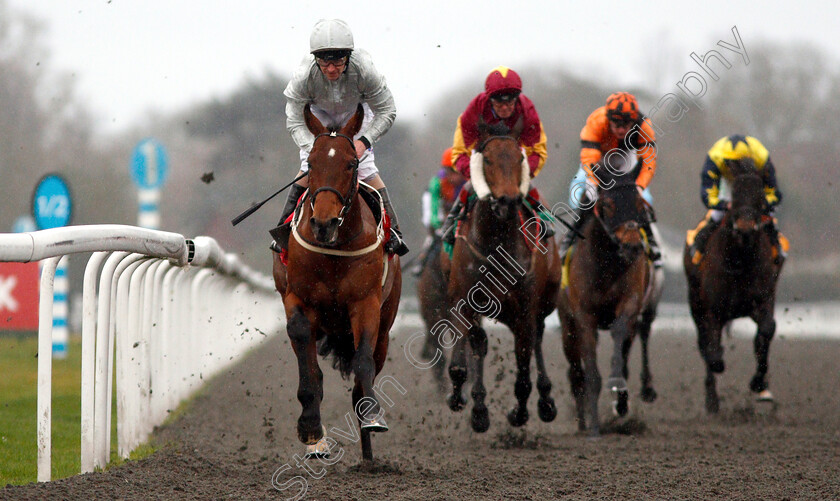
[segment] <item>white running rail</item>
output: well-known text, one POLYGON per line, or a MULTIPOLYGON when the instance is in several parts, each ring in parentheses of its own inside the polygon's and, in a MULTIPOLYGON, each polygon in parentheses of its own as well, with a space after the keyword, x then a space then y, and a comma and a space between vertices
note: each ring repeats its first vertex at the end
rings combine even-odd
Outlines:
POLYGON ((51 403, 53 282, 58 261, 65 255, 92 252, 84 272, 81 377, 81 473, 85 473, 106 465, 110 456, 112 382, 116 374, 118 453, 124 458, 147 438, 155 426, 162 423, 170 411, 208 379, 283 326, 282 304, 270 277, 247 268, 234 254, 226 254, 210 236, 187 239, 179 234, 122 225, 93 225, 64 227, 27 233, 0 234, 0 262, 26 262, 44 260, 40 283, 38 350, 37 436, 37 481, 51 480, 51 403))

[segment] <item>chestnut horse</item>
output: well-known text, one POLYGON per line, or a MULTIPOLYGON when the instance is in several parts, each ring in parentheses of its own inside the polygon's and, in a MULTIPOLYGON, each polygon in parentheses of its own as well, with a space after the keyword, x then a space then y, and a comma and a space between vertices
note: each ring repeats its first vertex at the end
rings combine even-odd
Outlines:
POLYGON ((614 343, 607 386, 614 394, 614 412, 623 417, 629 412, 629 393, 626 380, 628 376, 627 359, 634 338, 638 334, 642 342, 641 399, 651 403, 656 397, 649 368, 648 353, 648 339, 660 296, 664 274, 661 269, 655 270, 647 258, 640 226, 647 215, 646 205, 633 183, 599 190, 599 196, 581 229, 583 236, 568 252, 565 258, 563 284, 557 298, 558 314, 561 324, 564 353, 569 363, 568 376, 575 401, 579 431, 587 431, 587 409, 589 435, 596 438, 600 433, 598 402, 602 380, 597 366, 596 349, 599 329, 609 329, 614 343))
POLYGON ((395 255, 390 261, 383 251, 383 228, 359 194, 358 160, 352 138, 360 129, 364 114, 361 104, 348 123, 338 131, 328 131, 306 106, 304 111, 305 123, 315 138, 309 158, 309 188, 292 224, 292 234, 288 246, 288 266, 284 266, 278 255, 274 254, 273 280, 284 301, 288 334, 299 365, 299 383, 297 395, 303 409, 297 425, 298 438, 307 445, 307 455, 312 456, 328 455, 320 413, 320 404, 323 397, 323 377, 316 356, 334 354, 333 366, 346 378, 352 373, 356 379, 352 394, 353 408, 360 425, 363 459, 372 460, 370 431, 388 431, 374 389, 374 381, 386 361, 390 329, 397 313, 401 287, 400 261, 395 255))
POLYGON ((517 371, 514 389, 517 404, 508 415, 508 421, 514 426, 523 426, 528 420, 527 402, 532 388, 530 369, 532 354, 536 354, 539 417, 546 422, 554 420, 557 410, 550 394, 551 383, 546 372, 542 351, 544 320, 554 309, 553 300, 561 278, 561 268, 554 239, 542 241, 538 238, 545 231, 542 227, 536 236, 529 229, 537 226, 536 221, 523 213, 523 196, 527 194, 530 172, 516 137, 489 134, 482 130, 477 151, 471 162, 472 183, 478 199, 466 218, 458 227, 452 257, 448 263, 447 318, 455 340, 449 371, 454 391, 448 398, 448 405, 454 411, 460 411, 467 404, 461 390, 468 377, 467 350, 471 350, 471 369, 473 373, 471 427, 478 432, 485 432, 490 426, 489 413, 485 403, 484 360, 488 350, 488 336, 481 326, 481 317, 490 317, 506 325, 513 333, 517 371))
POLYGON ((765 227, 773 222, 765 215, 767 208, 763 181, 749 158, 729 164, 735 180, 731 184, 732 199, 730 208, 720 224, 709 237, 703 257, 697 265, 693 263, 687 245, 684 250, 684 267, 688 280, 689 302, 692 316, 697 328, 699 349, 706 366, 706 408, 709 413, 718 413, 719 405, 715 375, 724 372, 723 349, 721 342, 721 331, 732 319, 749 316, 757 325, 754 347, 757 369, 749 384, 750 390, 759 394, 759 400, 773 400, 766 379, 769 347, 775 332, 774 311, 776 288, 783 263, 781 259, 774 259, 772 238, 765 227))

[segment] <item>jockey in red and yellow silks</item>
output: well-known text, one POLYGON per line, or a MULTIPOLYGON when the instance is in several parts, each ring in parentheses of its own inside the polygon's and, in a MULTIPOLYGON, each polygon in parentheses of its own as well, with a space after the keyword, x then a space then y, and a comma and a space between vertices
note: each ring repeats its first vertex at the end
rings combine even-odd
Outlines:
MULTIPOLYGON (((470 160, 474 149, 478 146, 479 130, 482 126, 502 125, 509 130, 519 132, 518 141, 526 156, 531 178, 535 177, 543 167, 547 158, 546 135, 538 114, 532 101, 522 94, 522 81, 518 74, 510 68, 499 66, 491 71, 485 81, 485 90, 472 99, 466 109, 458 118, 453 141, 452 154, 453 167, 468 179, 470 178, 470 160)), ((449 213, 442 229, 444 242, 451 246, 455 237, 453 229, 454 221, 463 206, 463 201, 460 197, 449 213)), ((528 197, 534 205, 541 206, 537 189, 531 188, 528 197)), ((554 233, 550 226, 546 224, 543 237, 551 237, 554 233)), ((471 184, 466 184, 466 194, 471 188, 471 184)))
MULTIPOLYGON (((586 186, 572 186, 572 196, 578 207, 582 205, 591 206, 597 195, 597 186, 608 188, 617 176, 631 176, 641 193, 647 189, 656 172, 656 157, 655 134, 651 124, 641 112, 635 96, 626 92, 615 92, 608 97, 605 105, 598 108, 591 113, 580 133, 581 143, 580 161, 581 167, 586 173, 586 186), (608 169, 599 164, 603 161, 608 161, 612 167, 608 169), (584 202, 581 198, 585 193, 589 199, 584 202)), ((649 245, 649 256, 657 266, 661 266, 661 257, 653 231, 649 222, 642 226, 649 245)), ((561 243, 561 254, 574 242, 575 231, 568 231, 561 243)), ((584 219, 579 208, 574 225, 576 230, 581 229, 584 219)))
MULTIPOLYGON (((471 152, 477 145, 480 123, 491 125, 502 123, 509 129, 513 129, 521 117, 523 121, 523 128, 519 137, 520 146, 524 149, 528 159, 532 179, 541 170, 547 158, 546 136, 538 114, 531 100, 521 93, 522 87, 521 80, 516 72, 508 68, 500 66, 492 71, 485 81, 485 90, 473 99, 458 119, 452 149, 454 167, 469 179, 469 164, 471 152), (492 100, 498 95, 508 97, 512 111, 506 116, 500 116, 492 100)), ((504 101, 504 98, 496 101, 504 101)))

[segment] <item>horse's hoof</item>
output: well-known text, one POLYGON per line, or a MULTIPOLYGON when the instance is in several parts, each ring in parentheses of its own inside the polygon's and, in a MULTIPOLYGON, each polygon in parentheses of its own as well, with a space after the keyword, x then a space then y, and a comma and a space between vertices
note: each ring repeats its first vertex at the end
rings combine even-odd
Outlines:
POLYGON ((486 406, 480 406, 482 407, 475 406, 472 411, 471 422, 472 429, 476 432, 483 433, 488 430, 490 425, 489 412, 486 406))
POLYGON ((314 458, 320 459, 323 458, 325 459, 330 457, 329 446, 325 436, 316 443, 315 444, 307 445, 306 448, 305 459, 314 458))
POLYGON ((538 412, 540 419, 544 422, 551 422, 555 419, 557 415, 557 411, 554 400, 551 398, 547 398, 543 399, 539 399, 538 404, 538 412))
POLYGON ((654 402, 658 396, 655 390, 651 387, 643 388, 641 394, 640 394, 642 401, 649 403, 654 402))
POLYGON ((617 399, 614 401, 612 403, 613 414, 617 416, 622 417, 626 416, 629 412, 629 396, 627 391, 618 391, 617 394, 617 399))
POLYGON ((763 391, 759 392, 756 398, 756 401, 761 402, 773 402, 774 398, 772 394, 769 390, 770 389, 764 389, 763 391))
POLYGON ((298 437, 301 442, 309 446, 317 444, 326 434, 326 428, 322 425, 317 428, 310 427, 300 420, 298 422, 298 437))
POLYGON ((463 410, 466 404, 466 399, 459 395, 450 394, 447 399, 448 407, 453 411, 457 412, 463 410))
POLYGON ((362 431, 375 432, 385 432, 389 430, 389 429, 383 417, 374 417, 374 418, 361 422, 360 428, 362 431))
POLYGON ((715 373, 723 373, 725 369, 725 365, 723 360, 717 360, 708 362, 708 368, 710 372, 715 373))
POLYGON ((529 418, 529 414, 527 408, 517 406, 508 413, 507 417, 510 425, 516 427, 520 427, 526 424, 529 418))
POLYGON ((611 377, 607 379, 606 387, 611 391, 616 392, 627 391, 628 389, 627 384, 625 378, 611 377))
POLYGON ((764 377, 759 375, 755 375, 751 380, 749 386, 750 390, 755 393, 760 393, 767 390, 768 386, 766 382, 764 377))

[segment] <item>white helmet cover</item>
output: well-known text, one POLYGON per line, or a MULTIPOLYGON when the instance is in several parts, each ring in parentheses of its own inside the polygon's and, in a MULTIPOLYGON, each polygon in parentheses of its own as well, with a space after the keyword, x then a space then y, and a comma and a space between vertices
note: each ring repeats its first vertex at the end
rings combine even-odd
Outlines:
POLYGON ((336 19, 322 19, 315 24, 310 37, 310 53, 327 50, 354 50, 354 42, 352 33, 347 23, 342 20, 336 19))

